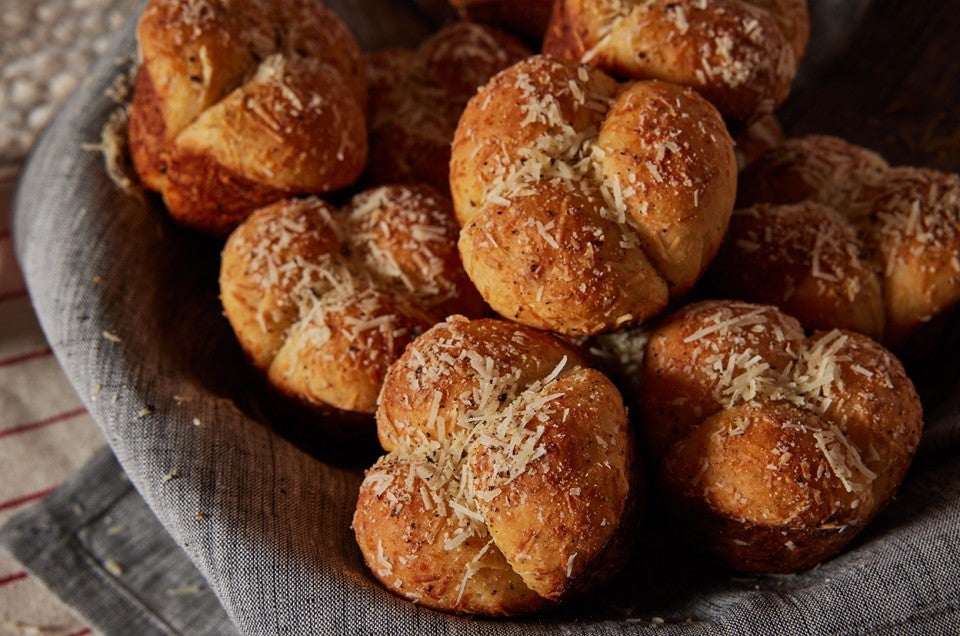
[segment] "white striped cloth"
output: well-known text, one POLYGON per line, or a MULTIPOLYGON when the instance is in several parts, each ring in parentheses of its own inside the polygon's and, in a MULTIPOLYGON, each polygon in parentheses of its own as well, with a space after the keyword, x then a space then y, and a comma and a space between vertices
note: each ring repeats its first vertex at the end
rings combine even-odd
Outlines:
MULTIPOLYGON (((14 255, 10 222, 10 209, 18 165, 41 130, 68 94, 77 86, 89 66, 104 49, 109 33, 121 26, 134 0, 42 0, 35 2, 0 0, 0 525, 55 489, 65 478, 86 462, 105 441, 61 370, 39 326, 14 255)), ((0 550, 0 635, 39 634, 54 636, 88 634, 92 632, 20 565, 0 550)))
MULTIPOLYGON (((99 429, 87 413, 59 366, 38 324, 14 255, 10 224, 10 201, 15 181, 13 171, 0 174, 0 525, 52 491, 69 475, 86 462, 105 442, 99 429)), ((0 635, 84 636, 93 633, 86 625, 78 621, 62 603, 16 561, 0 550, 0 635)))

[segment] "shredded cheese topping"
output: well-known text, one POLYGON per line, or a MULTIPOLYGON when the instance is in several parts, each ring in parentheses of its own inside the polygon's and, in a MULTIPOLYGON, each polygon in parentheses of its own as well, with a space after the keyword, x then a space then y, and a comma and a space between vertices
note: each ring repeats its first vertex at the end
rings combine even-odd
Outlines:
MULTIPOLYGON (((293 386, 311 386, 309 400, 351 400, 355 394, 345 383, 376 383, 415 332, 446 316, 445 304, 460 297, 468 281, 456 253, 456 226, 451 206, 428 187, 389 186, 370 190, 356 196, 342 211, 314 198, 280 203, 255 213, 227 242, 223 262, 233 264, 222 278, 222 292, 228 316, 245 348, 255 352, 255 363, 293 386), (332 370, 344 362, 368 375, 315 375, 316 365, 300 364, 308 356, 332 370)), ((371 405, 378 386, 361 386, 371 405)))
MULTIPOLYGON (((538 365, 528 335, 518 331, 508 339, 497 340, 493 349, 476 343, 476 337, 463 333, 455 319, 437 326, 426 336, 415 342, 391 373, 399 383, 413 394, 423 395, 425 419, 421 426, 392 422, 392 426, 401 432, 394 449, 367 472, 362 488, 370 488, 377 498, 389 502, 394 513, 413 503, 445 520, 436 539, 448 553, 459 549, 469 540, 474 551, 480 541, 484 546, 467 562, 456 602, 460 603, 468 582, 484 566, 480 558, 490 550, 497 550, 485 523, 487 509, 504 493, 511 483, 535 468, 547 451, 542 438, 550 421, 565 417, 565 410, 555 406, 564 393, 552 390, 558 379, 579 368, 565 357, 531 377, 529 369, 538 365), (471 379, 457 392, 445 393, 438 389, 465 375, 471 379), (425 394, 425 386, 438 387, 425 394), (482 474, 482 485, 474 481, 482 474)), ((572 573, 572 557, 567 564, 568 576, 572 573)))
POLYGON ((665 5, 647 0, 602 0, 591 5, 588 30, 590 47, 581 57, 583 63, 611 64, 620 68, 635 69, 639 75, 656 75, 662 64, 669 67, 669 61, 656 62, 646 59, 653 54, 649 49, 666 46, 689 47, 696 51, 696 65, 691 80, 704 87, 723 86, 733 90, 748 85, 758 92, 763 91, 762 84, 774 78, 791 78, 797 62, 791 46, 773 47, 769 42, 786 41, 787 35, 778 24, 777 7, 746 2, 717 4, 699 0, 672 2, 665 5), (653 34, 644 39, 644 33, 653 34), (633 46, 623 46, 627 41, 633 46))
MULTIPOLYGON (((785 427, 799 428, 813 437, 831 472, 849 493, 866 488, 877 476, 861 459, 861 453, 845 433, 845 402, 848 392, 844 378, 882 376, 890 379, 885 367, 890 358, 881 357, 872 362, 858 353, 860 347, 846 334, 838 330, 820 334, 809 340, 804 340, 801 332, 784 322, 781 314, 770 308, 738 303, 733 303, 692 314, 690 323, 697 328, 681 339, 687 347, 681 367, 705 379, 718 406, 729 409, 738 405, 768 402, 786 403, 815 415, 823 422, 823 427, 811 428, 797 423, 785 423, 785 427)), ((726 434, 732 436, 743 435, 749 427, 749 419, 731 424, 726 434)), ((685 399, 676 406, 688 409, 685 399)))

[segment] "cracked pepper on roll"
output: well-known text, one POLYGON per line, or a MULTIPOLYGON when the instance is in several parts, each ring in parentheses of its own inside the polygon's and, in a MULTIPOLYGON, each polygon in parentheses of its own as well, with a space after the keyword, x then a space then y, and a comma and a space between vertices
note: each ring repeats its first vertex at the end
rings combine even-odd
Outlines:
POLYGON ((142 60, 130 109, 129 144, 135 170, 146 187, 160 193, 171 216, 182 224, 213 234, 227 234, 256 208, 294 194, 321 194, 353 184, 363 169, 368 146, 364 111, 368 94, 359 47, 341 20, 316 0, 153 0, 145 7, 137 32, 142 60))
POLYGON ((455 315, 416 339, 387 373, 377 413, 379 439, 388 453, 366 472, 352 523, 358 543, 371 573, 390 591, 424 606, 447 611, 493 615, 526 613, 556 604, 609 578, 624 564, 639 501, 637 472, 626 411, 618 391, 602 373, 586 367, 576 350, 555 336, 501 320, 485 319, 471 321, 455 315))
POLYGON ((818 331, 807 337, 798 322, 774 307, 735 301, 707 301, 690 305, 665 318, 649 336, 640 381, 640 419, 662 488, 691 543, 734 569, 756 572, 791 572, 808 568, 834 555, 853 539, 893 497, 909 466, 920 439, 923 415, 918 395, 897 358, 867 336, 844 330, 818 331))
POLYGON ((809 17, 805 0, 558 0, 554 5, 543 46, 544 53, 570 60, 592 64, 620 78, 664 80, 693 88, 715 105, 726 118, 745 121, 774 111, 787 97, 809 37, 809 17))
POLYGON ((244 351, 275 389, 310 406, 373 414, 384 372, 413 338, 452 313, 483 314, 487 309, 461 267, 455 246, 456 224, 449 200, 428 186, 385 186, 361 192, 340 210, 317 198, 285 200, 258 210, 231 234, 223 250, 220 278, 221 299, 225 313, 244 351))
POLYGON ((454 137, 450 178, 456 212, 462 226, 459 245, 465 268, 487 302, 501 315, 526 325, 572 335, 592 334, 638 323, 662 311, 670 300, 691 289, 714 255, 727 227, 735 197, 737 168, 731 139, 717 110, 692 90, 657 81, 620 84, 599 70, 537 55, 500 72, 468 103, 454 137))

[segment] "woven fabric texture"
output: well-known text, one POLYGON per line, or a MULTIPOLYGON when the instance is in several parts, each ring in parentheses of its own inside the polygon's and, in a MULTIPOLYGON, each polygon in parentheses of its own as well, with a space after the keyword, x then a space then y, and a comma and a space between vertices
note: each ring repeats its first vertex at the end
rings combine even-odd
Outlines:
POLYGON ((203 578, 169 534, 165 532, 121 469, 109 449, 103 449, 57 491, 25 514, 20 515, 3 529, 2 541, 31 571, 44 580, 70 605, 79 609, 101 633, 146 636, 167 636, 173 634, 214 634, 229 636, 237 632, 203 578))
POLYGON ((584 634, 955 633, 960 627, 960 392, 956 376, 928 402, 927 427, 921 450, 896 500, 843 554, 801 575, 740 578, 708 566, 680 544, 655 508, 647 518, 638 553, 617 582, 564 610, 518 620, 487 621, 446 615, 421 608, 388 594, 368 575, 349 527, 361 473, 323 461, 277 432, 285 423, 266 417, 256 383, 219 309, 216 282, 220 245, 173 226, 154 197, 139 200, 119 191, 105 175, 100 155, 82 148, 96 139, 116 104, 105 94, 136 45, 129 25, 43 138, 25 172, 16 208, 15 236, 37 311, 56 355, 102 429, 123 468, 163 526, 194 563, 240 632, 250 634, 584 634))

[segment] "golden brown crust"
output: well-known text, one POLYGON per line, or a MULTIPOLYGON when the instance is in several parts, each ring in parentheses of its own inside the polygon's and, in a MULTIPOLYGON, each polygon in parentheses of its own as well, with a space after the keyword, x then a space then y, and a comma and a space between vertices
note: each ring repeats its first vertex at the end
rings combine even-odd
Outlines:
POLYGON ((533 611, 581 591, 612 574, 623 563, 617 550, 636 485, 630 436, 623 402, 613 385, 597 371, 583 367, 576 351, 552 336, 503 321, 453 318, 429 330, 408 347, 386 376, 377 417, 381 439, 390 452, 368 471, 363 482, 353 524, 359 545, 371 570, 391 591, 429 607, 450 611, 498 615, 533 611))
POLYGON ((884 339, 893 349, 904 350, 925 339, 925 325, 933 318, 944 313, 960 301, 960 176, 922 168, 897 167, 887 171, 880 182, 867 196, 871 212, 868 221, 861 222, 861 234, 877 260, 882 276, 883 293, 887 322, 884 339))
POLYGON ((825 135, 808 135, 789 139, 765 153, 744 170, 738 181, 737 208, 745 207, 757 203, 797 203, 808 200, 830 206, 847 216, 858 216, 864 188, 880 179, 889 167, 886 161, 877 153, 839 138, 825 135))
POLYGON ((850 221, 830 207, 809 201, 790 205, 760 204, 735 211, 731 219, 728 235, 710 269, 710 276, 721 296, 746 298, 752 301, 776 305, 810 329, 851 329, 879 340, 884 333, 885 319, 884 300, 879 273, 850 221))
POLYGON ((636 323, 662 310, 669 298, 689 290, 713 256, 726 228, 734 197, 736 167, 730 138, 716 110, 694 92, 660 82, 642 82, 620 86, 600 71, 544 57, 532 57, 500 73, 470 101, 458 126, 451 164, 451 188, 458 217, 463 226, 459 245, 466 269, 490 305, 502 315, 531 326, 569 334, 588 334, 636 323))
POLYGON ((660 479, 696 543, 734 568, 751 571, 793 571, 815 565, 840 549, 888 502, 904 475, 921 436, 922 416, 919 398, 898 360, 876 343, 860 334, 836 330, 805 337, 798 323, 772 307, 733 302, 713 301, 690 305, 671 316, 653 332, 644 360, 642 418, 652 451, 660 462, 660 479))
POLYGON ((442 192, 449 191, 450 145, 461 113, 470 97, 497 72, 530 54, 525 47, 512 37, 483 26, 462 22, 445 27, 423 42, 415 52, 405 49, 389 49, 366 56, 367 75, 370 88, 370 151, 365 180, 372 184, 411 182, 426 182, 442 192))
POLYGON ((223 234, 235 227, 252 209, 289 194, 326 192, 352 183, 362 170, 366 155, 365 103, 366 89, 359 50, 343 23, 331 12, 314 0, 226 3, 221 0, 152 0, 145 9, 137 31, 143 62, 132 105, 130 145, 135 167, 146 186, 159 190, 176 220, 210 233, 223 234))
POLYGON ((701 0, 656 0, 641 2, 634 0, 559 0, 555 3, 543 45, 543 53, 570 60, 588 62, 617 76, 634 79, 659 79, 694 88, 715 105, 725 117, 746 121, 772 111, 785 100, 807 41, 809 25, 806 3, 801 0, 762 1, 716 0, 708 3, 701 0))
POLYGON ((138 116, 130 118, 128 128, 128 136, 131 159, 142 184, 151 190, 158 191, 164 186, 169 158, 166 149, 166 125, 158 103, 158 98, 148 69, 144 68, 137 73, 136 86, 132 98, 131 112, 136 112, 138 116))
POLYGON ((922 168, 889 167, 879 155, 843 140, 824 136, 810 136, 790 140, 762 155, 741 174, 738 202, 804 203, 782 206, 756 205, 735 213, 725 242, 711 274, 723 294, 777 304, 800 319, 807 328, 843 327, 862 331, 900 352, 921 351, 935 335, 926 326, 960 300, 960 176, 922 168), (814 221, 809 213, 815 206, 822 221, 814 221), (830 206, 835 212, 824 212, 821 206, 830 206))
POLYGON ((278 391, 311 405, 372 414, 385 370, 414 337, 452 312, 461 311, 474 315, 484 312, 484 305, 463 271, 453 243, 456 227, 450 202, 427 186, 392 186, 359 193, 342 212, 317 199, 287 200, 258 210, 231 235, 224 248, 220 279, 223 308, 245 352, 278 391))

